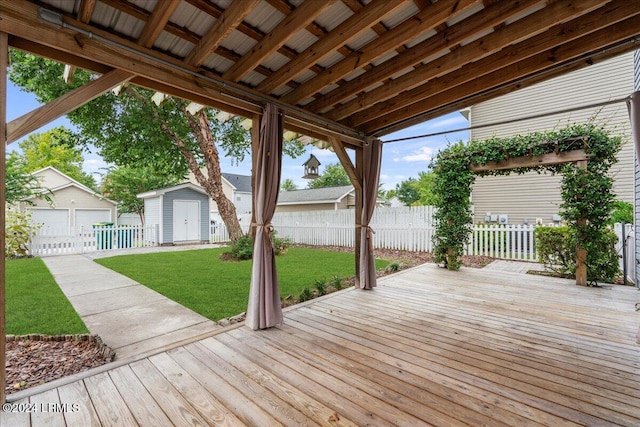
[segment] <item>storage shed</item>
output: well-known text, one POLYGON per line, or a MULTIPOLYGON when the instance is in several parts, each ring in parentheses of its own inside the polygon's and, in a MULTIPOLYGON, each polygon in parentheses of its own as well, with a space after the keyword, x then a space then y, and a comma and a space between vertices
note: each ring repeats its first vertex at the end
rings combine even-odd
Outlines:
POLYGON ((179 244, 190 242, 209 242, 209 195, 200 187, 188 182, 173 186, 138 194, 139 198, 144 199, 145 224, 149 226, 158 225, 158 236, 148 238, 157 239, 157 243, 163 245, 179 244))

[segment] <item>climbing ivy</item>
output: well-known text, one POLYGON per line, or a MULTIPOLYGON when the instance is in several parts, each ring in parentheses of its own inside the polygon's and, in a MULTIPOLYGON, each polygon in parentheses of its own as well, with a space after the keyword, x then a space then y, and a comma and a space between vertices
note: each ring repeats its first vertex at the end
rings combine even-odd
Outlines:
POLYGON ((448 269, 457 270, 461 264, 460 259, 472 225, 470 192, 476 176, 519 174, 534 170, 540 173, 546 171, 563 175, 561 190, 563 200, 560 212, 569 227, 575 231, 577 244, 588 250, 587 264, 589 277, 599 277, 596 270, 604 268, 598 260, 604 259, 602 251, 606 249, 603 238, 613 205, 612 179, 608 174, 610 167, 614 164, 622 142, 620 137, 613 137, 601 126, 590 123, 569 126, 560 130, 519 135, 508 138, 493 138, 486 140, 451 144, 437 154, 430 167, 435 171, 434 186, 437 211, 434 216, 437 224, 434 240, 434 254, 437 261, 445 263, 448 269), (505 161, 513 158, 566 152, 584 149, 588 157, 587 168, 581 168, 572 163, 566 163, 509 169, 499 169, 477 172, 471 170, 471 165, 485 165, 491 162, 505 161), (587 219, 585 224, 580 223, 579 219, 587 219))

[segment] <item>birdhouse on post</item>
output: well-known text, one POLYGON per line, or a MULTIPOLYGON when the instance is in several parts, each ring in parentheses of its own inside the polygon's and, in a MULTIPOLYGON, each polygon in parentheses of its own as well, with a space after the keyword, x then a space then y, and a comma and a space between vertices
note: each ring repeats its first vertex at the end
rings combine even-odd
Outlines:
POLYGON ((309 158, 303 165, 305 169, 304 168, 305 175, 301 178, 308 179, 315 179, 319 177, 319 167, 321 164, 317 158, 312 154, 311 154, 309 158))

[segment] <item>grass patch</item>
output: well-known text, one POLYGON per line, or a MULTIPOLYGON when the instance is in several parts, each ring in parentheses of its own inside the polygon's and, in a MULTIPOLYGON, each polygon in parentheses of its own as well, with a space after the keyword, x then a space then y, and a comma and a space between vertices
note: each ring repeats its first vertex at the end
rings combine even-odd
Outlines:
POLYGON ((29 259, 6 260, 6 333, 15 335, 38 334, 52 335, 67 334, 86 334, 88 330, 66 297, 62 292, 44 263, 40 258, 27 258, 29 259))
MULTIPOLYGON (((218 258, 228 248, 217 248, 185 251, 119 256, 95 260, 100 264, 125 275, 212 320, 217 320, 235 315, 245 311, 247 306, 252 264, 251 260, 236 262, 223 261, 218 258)), ((287 255, 276 257, 281 296, 298 295, 305 288, 313 288, 318 278, 335 276, 344 277, 354 275, 354 254, 334 252, 307 248, 289 248, 287 255)), ((376 268, 384 268, 389 262, 382 260, 376 260, 376 268)))

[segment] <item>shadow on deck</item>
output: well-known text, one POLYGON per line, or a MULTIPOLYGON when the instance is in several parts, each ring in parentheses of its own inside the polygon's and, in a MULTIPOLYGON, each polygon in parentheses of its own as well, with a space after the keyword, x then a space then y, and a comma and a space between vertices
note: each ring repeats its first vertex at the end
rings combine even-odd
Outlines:
POLYGON ((633 310, 640 293, 632 287, 578 288, 571 281, 504 272, 467 269, 456 273, 425 265, 381 279, 375 291, 346 290, 287 310, 283 326, 255 333, 241 326, 137 360, 124 361, 10 397, 16 403, 36 412, 3 414, 1 426, 21 425, 144 425, 293 425, 512 425, 590 425, 640 425, 640 347, 635 341, 640 315, 633 310))

